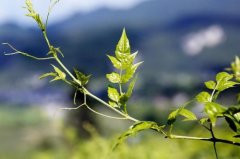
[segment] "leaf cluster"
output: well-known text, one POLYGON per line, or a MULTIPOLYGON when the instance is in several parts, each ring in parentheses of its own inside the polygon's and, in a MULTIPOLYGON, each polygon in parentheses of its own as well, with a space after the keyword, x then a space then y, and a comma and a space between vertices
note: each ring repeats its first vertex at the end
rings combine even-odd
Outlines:
MULTIPOLYGON (((224 117, 225 119, 228 123, 230 128, 234 131, 239 134, 240 125, 239 121, 240 121, 238 116, 239 108, 235 107, 228 107, 217 103, 217 99, 220 93, 239 84, 238 82, 234 81, 234 74, 230 74, 226 72, 221 72, 216 75, 216 78, 214 82, 213 80, 205 82, 205 85, 208 90, 212 91, 211 95, 210 93, 205 91, 201 92, 196 96, 196 100, 204 105, 204 111, 210 120, 211 123, 214 127, 218 118, 220 118, 224 117)), ((205 117, 204 119, 200 120, 202 124, 207 121, 205 117)))
POLYGON ((131 97, 137 77, 135 73, 137 69, 141 64, 143 62, 134 63, 134 61, 138 52, 132 53, 131 54, 131 49, 130 44, 124 28, 120 39, 116 47, 115 54, 115 56, 113 56, 107 55, 107 56, 111 62, 116 71, 106 75, 106 78, 113 84, 118 85, 119 89, 111 85, 108 88, 109 105, 116 108, 123 109, 124 112, 127 113, 126 104, 130 97, 131 97), (126 84, 129 83, 126 92, 123 91, 123 84, 126 84))

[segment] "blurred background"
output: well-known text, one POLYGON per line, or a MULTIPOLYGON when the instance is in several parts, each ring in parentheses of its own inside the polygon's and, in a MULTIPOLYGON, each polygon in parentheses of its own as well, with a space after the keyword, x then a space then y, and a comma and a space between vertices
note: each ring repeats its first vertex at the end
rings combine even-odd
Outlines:
MULTIPOLYGON (((65 56, 62 60, 68 68, 77 68, 86 73, 92 75, 88 88, 98 96, 107 100, 106 89, 108 85, 105 75, 113 69, 105 54, 113 55, 123 28, 126 28, 133 51, 139 51, 138 60, 143 60, 144 64, 139 69, 139 75, 135 91, 128 107, 130 114, 142 120, 152 120, 164 125, 169 112, 185 102, 193 98, 196 94, 204 89, 203 82, 214 78, 216 73, 225 69, 240 51, 240 13, 239 9, 240 1, 236 0, 171 0, 123 0, 119 1, 109 0, 62 0, 53 8, 49 21, 48 30, 49 38, 54 45, 61 48, 65 56)), ((150 131, 143 133, 129 140, 116 151, 111 153, 111 147, 118 135, 129 127, 131 123, 124 121, 115 121, 100 117, 84 109, 73 111, 62 111, 58 108, 67 107, 73 107, 72 98, 75 90, 61 82, 49 83, 49 79, 41 80, 37 78, 42 74, 52 70, 50 63, 54 61, 35 61, 26 57, 18 56, 3 56, 4 52, 13 52, 9 48, 0 44, 0 158, 15 159, 53 159, 104 158, 108 156, 109 158, 152 159, 192 158, 197 159, 214 158, 214 153, 211 144, 191 141, 169 141, 150 131), (183 151, 182 147, 187 147, 183 151)), ((0 43, 8 42, 20 50, 30 53, 35 56, 42 57, 46 56, 48 50, 41 33, 32 19, 25 17, 24 0, 14 1, 0 0, 0 43)), ((204 129, 196 127, 196 123, 177 124, 178 133, 201 136, 209 136, 204 129)), ((222 158, 235 159, 239 158, 239 148, 219 144, 219 154, 222 158)), ((50 0, 41 1, 33 0, 35 8, 45 20, 50 0)), ((91 105, 97 110, 109 114, 99 103, 90 100, 91 105)), ((202 116, 202 107, 198 105, 193 105, 192 110, 202 116)), ((228 134, 218 134, 226 137, 232 135, 230 129, 228 134)), ((228 103, 229 99, 223 101, 228 103)), ((77 98, 82 99, 81 95, 77 98)))

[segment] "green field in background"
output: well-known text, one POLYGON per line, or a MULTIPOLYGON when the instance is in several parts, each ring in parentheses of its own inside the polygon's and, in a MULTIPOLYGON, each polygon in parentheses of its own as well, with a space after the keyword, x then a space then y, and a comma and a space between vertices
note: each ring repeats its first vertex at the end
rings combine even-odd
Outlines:
MULTIPOLYGON (((3 159, 106 159, 172 159, 176 158, 181 159, 213 159, 214 157, 213 147, 211 143, 197 141, 175 140, 170 140, 166 139, 152 131, 143 132, 131 138, 126 142, 118 147, 115 151, 111 150, 115 140, 121 132, 103 137, 96 132, 94 128, 88 125, 87 128, 92 135, 91 139, 81 139, 77 137, 74 128, 64 128, 62 121, 58 118, 50 117, 45 114, 43 110, 37 107, 0 107, 0 158, 3 159)), ((220 159, 239 159, 240 148, 231 145, 217 144, 220 159)), ((204 136, 206 132, 204 129, 195 129, 188 133, 189 135, 193 134, 201 136, 204 136)), ((226 134, 217 134, 219 136, 226 134)))

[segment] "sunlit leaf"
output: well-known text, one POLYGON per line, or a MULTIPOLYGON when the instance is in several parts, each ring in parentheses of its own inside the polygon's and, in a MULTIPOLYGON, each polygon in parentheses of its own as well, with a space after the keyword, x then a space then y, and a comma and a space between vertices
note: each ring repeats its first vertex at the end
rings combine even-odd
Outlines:
POLYGON ((116 102, 112 101, 109 101, 109 105, 111 105, 113 107, 119 107, 119 106, 116 102))
POLYGON ((207 115, 208 115, 213 126, 215 126, 216 121, 218 116, 223 116, 223 114, 226 110, 227 109, 223 106, 219 104, 213 102, 209 102, 205 104, 204 110, 207 115))
POLYGON ((52 65, 54 69, 57 74, 57 77, 56 77, 52 80, 51 81, 61 80, 65 79, 66 75, 66 74, 57 67, 53 65, 52 65))
POLYGON ((117 58, 121 59, 121 55, 120 57, 118 53, 130 54, 131 50, 129 41, 127 36, 126 33, 125 29, 124 28, 120 39, 117 45, 116 50, 116 54, 117 58))
POLYGON ((202 125, 207 122, 208 122, 209 118, 203 118, 199 120, 200 124, 202 124, 202 125))
POLYGON ((107 78, 110 82, 115 83, 120 83, 121 81, 120 75, 118 73, 114 72, 110 74, 108 74, 106 76, 107 78))
POLYGON ((217 90, 222 91, 235 86, 235 85, 239 83, 232 81, 226 81, 222 82, 224 81, 218 83, 220 84, 218 85, 217 90))
POLYGON ((203 92, 199 93, 196 97, 197 101, 201 103, 211 102, 211 97, 209 93, 207 92, 203 92))
POLYGON ((127 55, 123 58, 120 60, 122 65, 122 68, 120 69, 124 70, 133 65, 134 60, 138 52, 135 52, 135 53, 127 55))
POLYGON ((126 93, 126 95, 128 98, 131 97, 133 90, 137 79, 137 75, 130 83, 128 87, 128 89, 126 93))
POLYGON ((57 73, 51 72, 50 73, 46 73, 41 75, 39 78, 40 79, 41 79, 51 76, 56 77, 57 75, 57 73))
POLYGON ((148 121, 142 121, 138 122, 133 125, 125 132, 119 137, 117 142, 114 147, 114 149, 125 140, 129 137, 133 136, 137 133, 144 130, 151 129, 158 131, 159 131, 165 127, 163 126, 158 126, 158 124, 154 122, 148 121))
POLYGON ((109 55, 107 55, 110 60, 115 68, 120 69, 122 68, 122 65, 120 61, 114 57, 109 55))
POLYGON ((108 95, 109 99, 110 99, 115 102, 118 102, 120 98, 120 96, 118 92, 115 88, 109 87, 108 88, 108 95))
POLYGON ((209 89, 215 89, 216 85, 217 84, 213 81, 207 81, 206 83, 205 81, 205 86, 209 89))
POLYGON ((218 82, 223 81, 227 81, 233 78, 233 75, 228 74, 230 73, 225 72, 221 72, 217 74, 216 77, 216 81, 218 82))
POLYGON ((196 115, 192 112, 188 110, 183 107, 180 108, 170 113, 168 117, 168 124, 171 125, 176 121, 177 116, 181 115, 182 116, 184 117, 184 121, 197 120, 197 119, 196 115))
POLYGON ((122 77, 121 82, 124 83, 128 82, 134 75, 134 74, 139 66, 144 62, 139 62, 130 67, 126 69, 126 71, 124 75, 122 75, 122 77))

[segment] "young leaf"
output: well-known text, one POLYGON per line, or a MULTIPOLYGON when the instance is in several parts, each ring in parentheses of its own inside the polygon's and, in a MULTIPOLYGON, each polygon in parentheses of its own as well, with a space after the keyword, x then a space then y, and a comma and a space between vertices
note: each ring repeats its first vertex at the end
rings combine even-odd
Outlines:
POLYGON ((235 76, 237 81, 240 81, 240 60, 238 56, 236 56, 235 59, 235 61, 231 63, 231 69, 235 76))
POLYGON ((110 74, 107 74, 106 76, 110 82, 115 83, 120 83, 121 82, 120 75, 118 73, 114 72, 110 74))
POLYGON ((51 76, 56 77, 57 75, 57 73, 51 72, 50 73, 46 73, 41 75, 39 78, 40 79, 47 78, 45 77, 51 76))
POLYGON ((153 129, 154 130, 159 131, 165 127, 163 126, 158 126, 158 124, 154 122, 148 121, 139 121, 141 122, 137 122, 133 125, 125 132, 118 138, 118 140, 113 149, 114 149, 125 140, 129 137, 130 137, 141 131, 149 129, 153 129))
POLYGON ((126 93, 126 95, 129 99, 131 97, 133 90, 137 79, 137 75, 130 83, 128 87, 128 89, 126 93))
POLYGON ((226 110, 227 109, 223 106, 219 104, 213 102, 209 102, 205 104, 204 110, 208 115, 213 126, 215 126, 216 120, 218 116, 223 116, 223 114, 226 110))
POLYGON ((109 99, 110 99, 115 102, 119 102, 120 96, 118 92, 115 88, 109 87, 108 88, 108 95, 109 99))
POLYGON ((185 117, 186 118, 182 121, 188 121, 197 120, 197 119, 196 115, 192 112, 184 108, 185 109, 183 109, 178 113, 181 115, 185 117))
POLYGON ((237 133, 240 134, 240 107, 235 107, 237 106, 233 107, 228 108, 228 109, 224 114, 225 119, 229 125, 230 128, 237 133))
POLYGON ((219 82, 219 84, 217 88, 215 88, 219 91, 222 91, 235 86, 236 84, 240 84, 239 83, 232 81, 221 81, 223 82, 219 82))
POLYGON ((81 72, 76 69, 74 69, 75 74, 77 78, 81 83, 83 85, 87 84, 91 76, 92 75, 85 76, 87 75, 85 75, 81 72))
POLYGON ((168 117, 168 124, 171 125, 176 121, 177 116, 181 115, 181 116, 185 117, 184 121, 194 120, 198 120, 197 119, 196 115, 192 112, 188 110, 183 107, 180 107, 180 108, 170 113, 168 117))
POLYGON ((66 74, 59 69, 59 68, 53 65, 52 65, 56 73, 57 73, 60 78, 65 79, 66 75, 66 74))
POLYGON ((209 93, 207 92, 203 92, 199 93, 196 97, 196 100, 201 103, 211 102, 210 99, 211 101, 211 97, 209 93))
POLYGON ((114 57, 109 55, 107 55, 110 60, 115 68, 120 69, 122 69, 122 65, 120 61, 114 57))
POLYGON ((221 72, 217 74, 216 77, 216 81, 218 82, 223 81, 227 81, 233 78, 233 75, 231 75, 226 72, 221 72))
POLYGON ((203 118, 199 120, 200 124, 202 124, 202 125, 208 121, 210 119, 206 118, 203 118))
POLYGON ((121 69, 124 70, 133 65, 134 60, 137 54, 137 52, 133 53, 135 54, 130 54, 125 56, 125 57, 120 60, 121 62, 121 66, 122 64, 121 69))
POLYGON ((111 105, 113 107, 119 107, 119 106, 116 102, 112 101, 109 101, 109 105, 111 105))
POLYGON ((126 72, 123 76, 122 74, 121 82, 123 83, 127 83, 133 76, 137 69, 143 62, 139 62, 130 67, 126 69, 126 72))
POLYGON ((209 81, 205 82, 205 86, 209 89, 213 89, 211 90, 215 89, 216 85, 217 84, 213 81, 209 81))
POLYGON ((121 59, 121 58, 118 53, 130 54, 131 50, 129 41, 127 36, 126 33, 126 32, 124 28, 120 39, 117 45, 116 50, 116 54, 117 58, 121 59))

